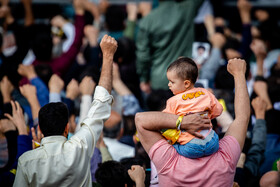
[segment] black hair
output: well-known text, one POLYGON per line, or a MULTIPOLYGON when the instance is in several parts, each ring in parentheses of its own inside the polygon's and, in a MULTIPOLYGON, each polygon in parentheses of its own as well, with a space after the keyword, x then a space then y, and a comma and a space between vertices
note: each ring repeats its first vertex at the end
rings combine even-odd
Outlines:
POLYGON ((96 170, 95 177, 97 182, 103 187, 113 187, 111 186, 118 187, 124 187, 127 182, 126 183, 127 177, 127 171, 125 167, 119 162, 113 161, 108 161, 99 165, 98 169, 96 170))
POLYGON ((198 75, 198 70, 197 66, 194 61, 190 58, 186 57, 182 57, 171 63, 167 69, 167 71, 174 70, 176 71, 177 76, 183 80, 190 80, 193 84, 196 82, 198 75))
POLYGON ((166 102, 169 98, 173 96, 173 93, 169 90, 163 90, 159 89, 161 90, 153 90, 151 94, 150 93, 147 99, 147 106, 150 111, 160 111, 164 110, 166 106, 166 102))
POLYGON ((136 54, 135 53, 136 49, 135 42, 132 40, 126 37, 122 37, 117 40, 118 44, 118 47, 115 54, 114 55, 114 61, 118 63, 119 64, 125 64, 132 63, 134 62, 136 58, 136 54), (123 61, 119 61, 119 58, 123 59, 121 60, 123 61))
POLYGON ((197 49, 201 49, 205 50, 206 49, 203 45, 199 45, 197 48, 197 49))
POLYGON ((49 64, 39 64, 35 66, 34 67, 35 71, 38 76, 45 84, 46 85, 48 85, 48 83, 50 79, 53 74, 53 72, 49 64))
POLYGON ((68 111, 67 107, 64 103, 60 102, 56 102, 58 103, 51 103, 47 104, 40 109, 39 114, 39 125, 41 130, 45 137, 48 136, 58 135, 62 135, 68 122, 68 111))
POLYGON ((105 19, 107 26, 108 30, 111 31, 120 31, 124 30, 125 26, 124 22, 126 18, 126 15, 124 7, 115 5, 112 5, 108 7, 106 12, 105 15, 105 19))
POLYGON ((51 59, 52 53, 52 49, 53 45, 52 41, 51 34, 47 32, 43 32, 36 35, 32 44, 32 49, 37 60, 42 61, 48 61, 51 59))

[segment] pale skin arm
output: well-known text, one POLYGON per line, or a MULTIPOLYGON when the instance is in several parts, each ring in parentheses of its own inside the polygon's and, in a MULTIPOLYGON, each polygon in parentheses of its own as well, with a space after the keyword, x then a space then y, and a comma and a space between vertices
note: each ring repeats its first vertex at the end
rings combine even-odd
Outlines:
POLYGON ((236 117, 230 126, 225 135, 226 136, 233 136, 238 142, 242 151, 244 144, 248 125, 250 114, 250 106, 249 95, 247 89, 246 81, 245 77, 246 67, 246 63, 244 60, 238 59, 231 59, 228 63, 227 68, 228 72, 232 74, 234 78, 235 84, 235 100, 234 98, 235 115, 236 117))
MULTIPOLYGON (((135 121, 139 139, 140 139, 141 143, 146 151, 148 153, 153 145, 160 140, 164 138, 162 136, 159 132, 160 129, 174 129, 176 126, 176 121, 178 117, 177 115, 167 113, 159 112, 143 112, 141 113, 137 113, 135 117, 135 121)), ((181 129, 183 129, 199 138, 203 138, 203 136, 196 132, 199 130, 212 128, 211 127, 210 122, 210 119, 203 117, 198 114, 192 114, 184 117, 181 125, 181 129)))
POLYGON ((113 65, 113 87, 114 89, 120 96, 131 95, 132 93, 128 88, 123 82, 120 77, 120 74, 118 65, 115 62, 113 65))

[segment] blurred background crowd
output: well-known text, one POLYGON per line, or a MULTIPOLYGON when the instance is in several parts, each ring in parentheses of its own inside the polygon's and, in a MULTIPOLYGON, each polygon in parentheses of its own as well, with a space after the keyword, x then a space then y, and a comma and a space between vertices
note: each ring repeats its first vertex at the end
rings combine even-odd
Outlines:
POLYGON ((146 173, 145 186, 157 186, 155 167, 150 165, 150 160, 138 139, 134 121, 135 113, 143 111, 160 111, 165 108, 166 100, 173 95, 168 89, 168 81, 165 74, 168 65, 181 56, 192 57, 199 67, 199 76, 195 86, 209 89, 218 98, 224 109, 222 115, 212 121, 213 127, 221 139, 234 118, 234 79, 226 70, 228 58, 244 58, 247 63, 247 71, 246 75, 248 91, 252 100, 259 96, 263 101, 263 107, 252 105, 251 110, 252 115, 248 129, 246 143, 236 169, 235 182, 240 186, 267 186, 280 184, 280 175, 276 165, 280 157, 280 125, 278 119, 280 112, 280 27, 280 0, 229 0, 225 1, 217 0, 132 1, 120 0, 59 0, 55 1, 33 0, 1 0, 0 15, 0 87, 1 91, 0 104, 0 186, 11 186, 15 176, 17 161, 21 154, 38 146, 42 137, 38 127, 38 112, 43 105, 52 102, 65 102, 69 111, 70 137, 78 130, 90 107, 95 87, 98 83, 102 61, 102 57, 99 42, 106 33, 118 40, 118 48, 114 57, 113 86, 114 103, 110 118, 104 125, 104 129, 92 158, 91 167, 92 178, 96 186, 103 182, 97 179, 102 178, 103 172, 110 169, 110 164, 105 165, 97 172, 102 163, 110 161, 121 168, 111 176, 119 177, 123 176, 125 180, 130 180, 126 172, 133 164, 144 166, 146 173), (27 127, 17 127, 4 114, 12 114, 11 100, 18 101, 24 112, 27 127), (255 125, 260 118, 263 123, 255 125))

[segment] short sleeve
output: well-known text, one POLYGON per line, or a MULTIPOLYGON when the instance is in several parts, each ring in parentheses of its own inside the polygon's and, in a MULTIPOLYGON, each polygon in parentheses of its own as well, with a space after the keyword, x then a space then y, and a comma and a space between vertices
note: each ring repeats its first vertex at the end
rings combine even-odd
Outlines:
POLYGON ((212 93, 208 92, 209 96, 211 100, 211 114, 210 118, 212 119, 217 117, 220 116, 223 111, 223 107, 219 102, 217 99, 212 93))
POLYGON ((176 106, 175 102, 176 102, 173 98, 175 97, 168 99, 166 103, 166 107, 162 112, 174 114, 176 114, 176 106))

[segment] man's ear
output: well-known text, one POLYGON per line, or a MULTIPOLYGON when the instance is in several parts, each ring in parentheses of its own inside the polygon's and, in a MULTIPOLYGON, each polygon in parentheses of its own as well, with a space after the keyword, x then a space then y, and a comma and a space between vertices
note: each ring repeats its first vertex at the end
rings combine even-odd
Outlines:
POLYGON ((65 136, 67 138, 69 130, 69 123, 67 123, 67 124, 64 131, 63 136, 65 136))
POLYGON ((186 89, 190 88, 191 84, 191 81, 190 80, 186 80, 184 81, 185 87, 186 89))

